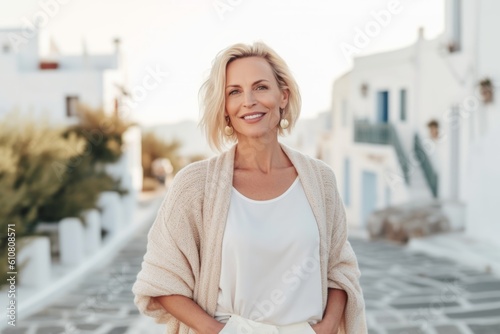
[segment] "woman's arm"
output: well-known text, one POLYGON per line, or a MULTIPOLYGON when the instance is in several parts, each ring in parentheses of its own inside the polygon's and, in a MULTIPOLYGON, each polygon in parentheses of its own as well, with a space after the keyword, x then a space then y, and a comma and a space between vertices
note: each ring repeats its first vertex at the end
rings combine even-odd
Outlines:
POLYGON ((155 298, 163 307, 167 312, 199 334, 216 334, 220 332, 224 326, 224 324, 219 322, 208 314, 196 303, 190 298, 180 295, 170 295, 168 296, 160 296, 155 298))
POLYGON ((327 303, 324 315, 322 320, 318 323, 312 326, 316 333, 321 334, 335 334, 338 332, 342 319, 347 301, 347 294, 344 290, 329 288, 328 291, 327 303))

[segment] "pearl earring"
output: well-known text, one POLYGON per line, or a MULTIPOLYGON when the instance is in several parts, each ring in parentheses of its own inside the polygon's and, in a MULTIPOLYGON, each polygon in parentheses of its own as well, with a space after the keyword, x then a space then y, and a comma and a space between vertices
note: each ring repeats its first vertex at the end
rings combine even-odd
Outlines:
POLYGON ((230 124, 229 121, 229 117, 227 116, 225 117, 228 124, 228 125, 225 126, 224 131, 224 132, 226 136, 230 136, 233 135, 234 131, 234 129, 229 125, 230 124))
POLYGON ((234 132, 233 128, 232 127, 227 125, 226 127, 225 125, 224 132, 226 136, 231 136, 234 132))
MULTIPOLYGON (((284 129, 288 128, 289 124, 288 120, 284 118, 283 117, 280 121, 280 126, 283 130, 284 129)), ((280 116, 284 115, 283 114, 284 109, 281 109, 280 107, 280 116)))
POLYGON ((284 129, 288 128, 289 124, 288 120, 284 118, 280 120, 280 126, 283 130, 284 129))

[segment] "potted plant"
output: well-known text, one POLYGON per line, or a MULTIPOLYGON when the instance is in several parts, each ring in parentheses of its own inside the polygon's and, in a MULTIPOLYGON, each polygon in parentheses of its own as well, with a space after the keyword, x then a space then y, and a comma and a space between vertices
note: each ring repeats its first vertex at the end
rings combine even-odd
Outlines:
POLYGON ((492 103, 494 98, 494 87, 490 78, 483 78, 479 83, 480 93, 482 97, 483 101, 483 103, 488 104, 492 103))

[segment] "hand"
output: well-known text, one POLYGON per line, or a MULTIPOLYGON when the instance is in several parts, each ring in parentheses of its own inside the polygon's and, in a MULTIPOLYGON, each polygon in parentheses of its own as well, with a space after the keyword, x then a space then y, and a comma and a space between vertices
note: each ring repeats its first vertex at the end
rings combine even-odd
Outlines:
POLYGON ((328 321, 324 319, 316 324, 312 325, 313 330, 318 334, 337 334, 338 332, 340 323, 336 323, 328 321))

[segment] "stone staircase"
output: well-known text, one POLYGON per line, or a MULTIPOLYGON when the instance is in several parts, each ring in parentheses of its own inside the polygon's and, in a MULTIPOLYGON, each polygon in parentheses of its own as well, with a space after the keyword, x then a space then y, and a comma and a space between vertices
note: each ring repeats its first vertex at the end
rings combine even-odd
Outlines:
POLYGON ((423 167, 418 161, 414 161, 413 164, 406 163, 408 180, 407 187, 409 194, 407 204, 389 207, 372 213, 367 222, 368 231, 371 239, 387 239, 402 243, 406 243, 412 238, 421 237, 451 230, 452 224, 446 213, 447 206, 434 198, 433 193, 424 173, 423 167))

